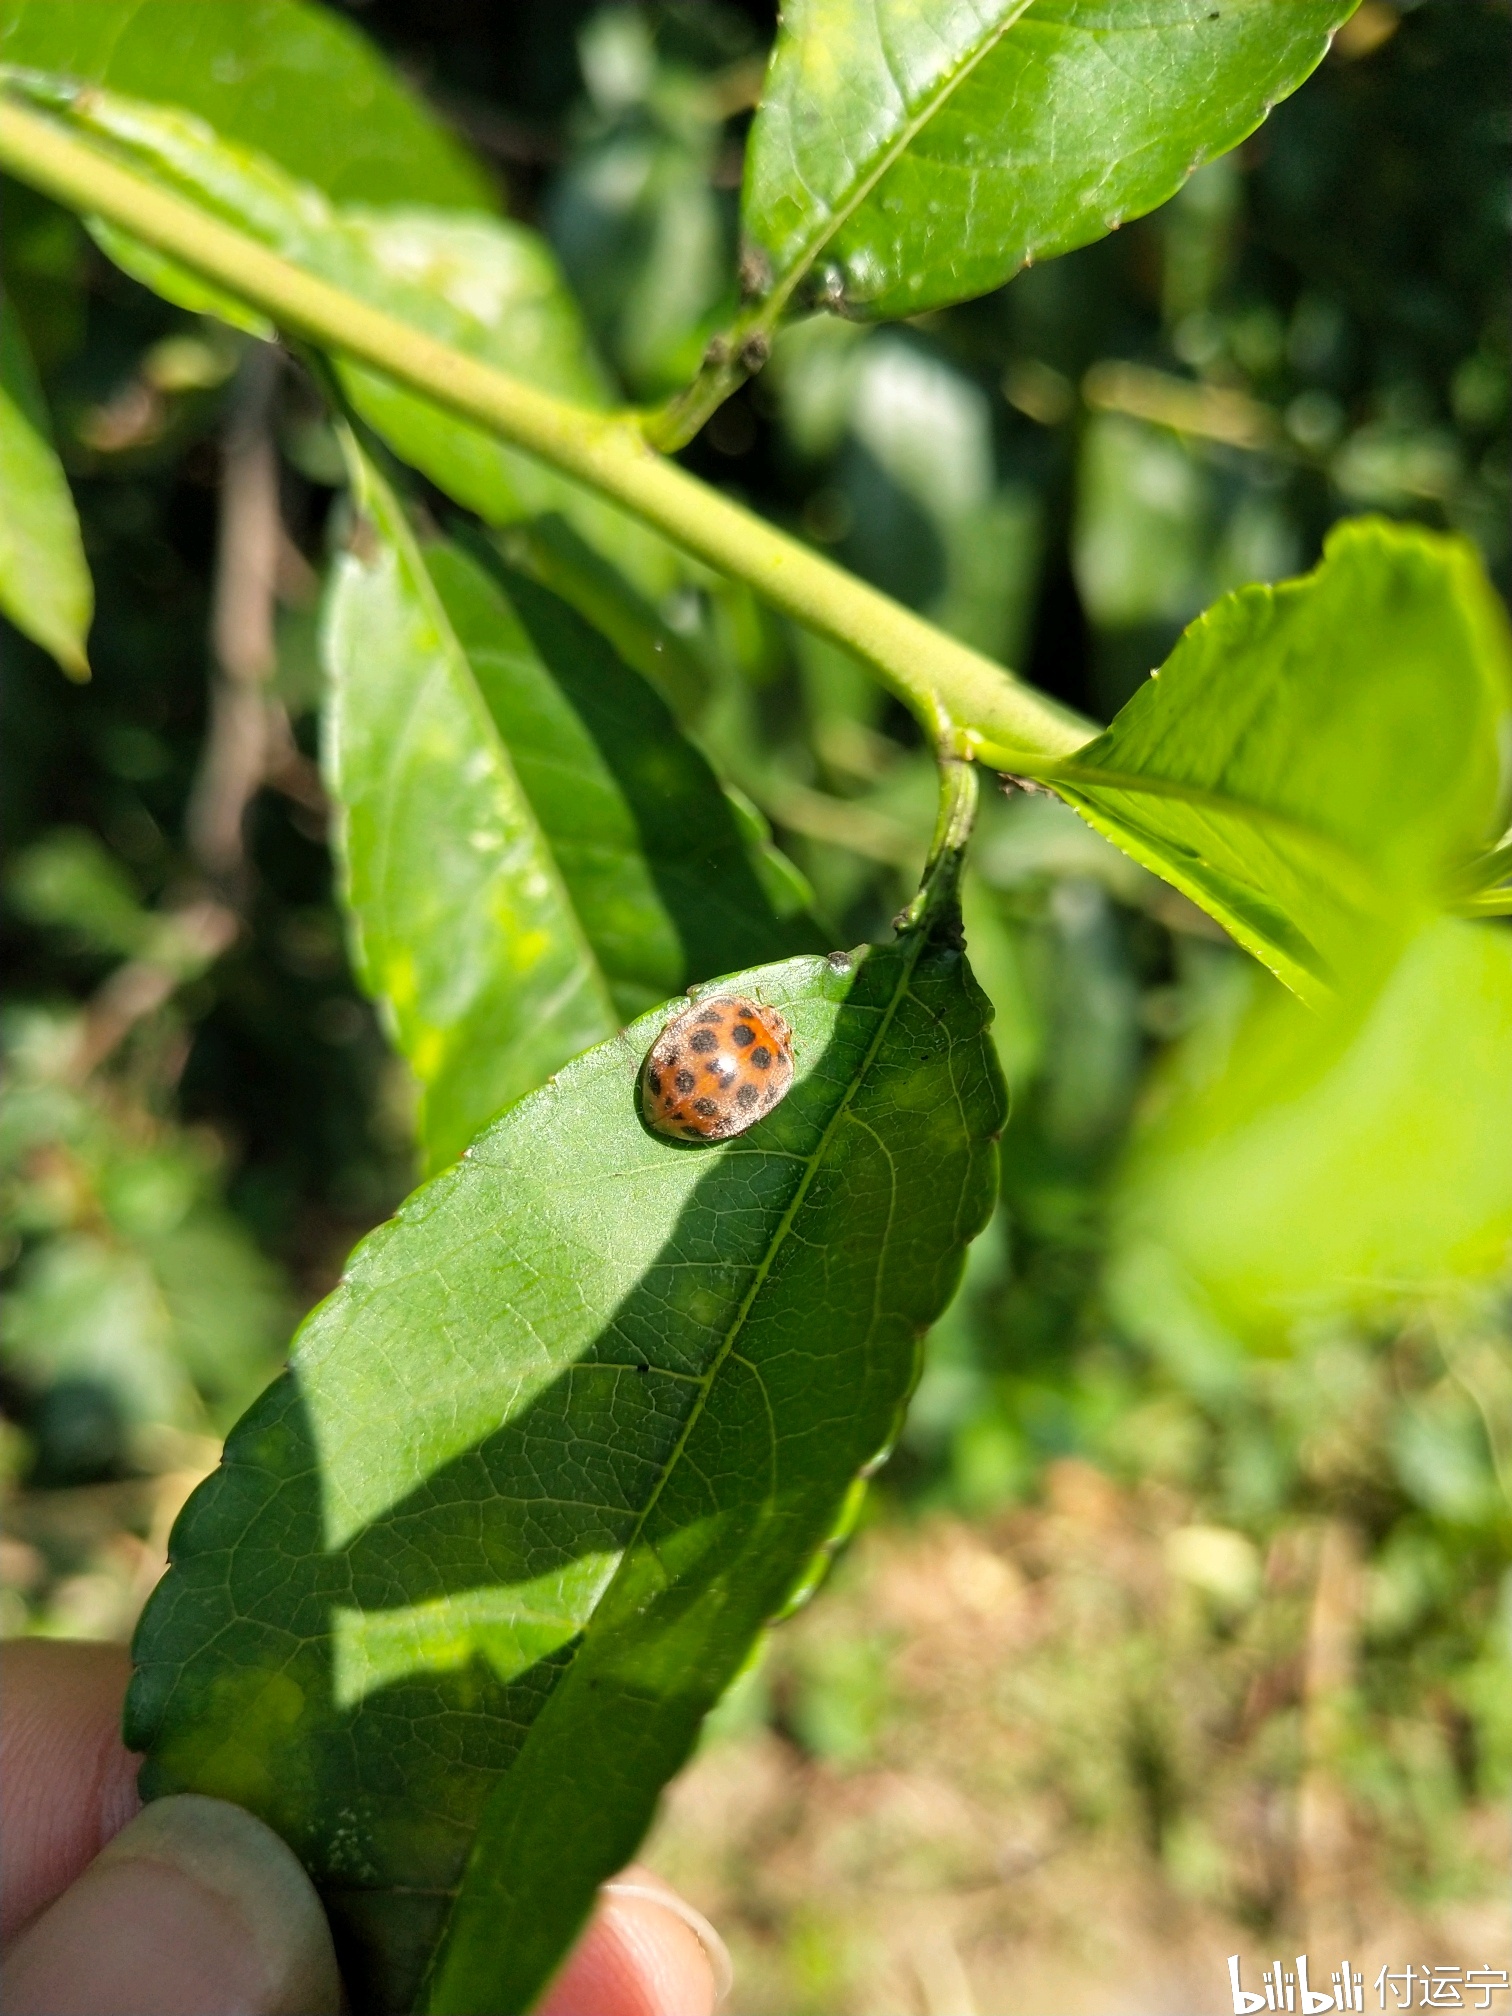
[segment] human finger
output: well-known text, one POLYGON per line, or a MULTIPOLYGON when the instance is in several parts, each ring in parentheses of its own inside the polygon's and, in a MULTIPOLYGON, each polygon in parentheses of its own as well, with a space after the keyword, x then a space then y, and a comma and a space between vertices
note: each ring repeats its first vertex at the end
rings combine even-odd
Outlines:
POLYGON ((633 1865, 603 1888, 592 1921, 540 2004, 539 2016, 711 2016, 729 1985, 729 1956, 713 1927, 652 1872, 633 1865))
POLYGON ((135 1777, 140 1760, 125 1749, 120 1733, 122 1704, 131 1666, 123 1647, 26 1639, 0 1648, 0 1825, 7 1849, 0 1865, 0 1939, 5 1940, 68 1886, 139 1808, 135 1777))
POLYGON ((288 1846, 257 1817, 225 1801, 185 1793, 152 1803, 124 1828, 75 1882, 22 1932, 5 1954, 6 2016, 334 2016, 340 2005, 340 1987, 329 1929, 313 1885, 288 1846))

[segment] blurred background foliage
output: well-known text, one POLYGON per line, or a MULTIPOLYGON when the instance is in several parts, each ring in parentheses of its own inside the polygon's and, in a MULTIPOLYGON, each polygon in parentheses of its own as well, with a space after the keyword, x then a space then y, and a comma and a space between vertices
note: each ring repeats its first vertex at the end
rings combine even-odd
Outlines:
MULTIPOLYGON (((1485 1251, 1443 1259, 1438 1290, 1383 1300, 1342 1277, 1403 1183, 1390 1158, 1318 1159, 1319 1132, 1339 1122, 1304 1029, 1214 925, 1044 797, 1008 790, 985 808, 967 899, 968 934, 1013 1095, 1000 1210, 934 1337, 907 1429, 832 1599, 779 1635, 673 1802, 658 1853, 733 1929, 751 2009, 1013 2006, 1101 2007, 1085 1983, 1114 1964, 1069 1930, 1065 1973, 1024 1971, 1024 1940, 1060 1918, 1029 1872, 1113 1853, 1110 1922, 1163 1911, 1378 1933, 1488 1896, 1506 1830, 1486 1817, 1512 1786, 1512 1302, 1485 1251), (1257 1145, 1233 1056, 1260 1043, 1274 1052, 1269 1108, 1302 1117, 1257 1145), (1208 1241, 1228 1254, 1227 1291, 1197 1296, 1179 1260, 1208 1241)), ((332 890, 316 768, 314 604, 341 519, 336 445, 295 373, 279 380, 277 668, 241 843, 211 816, 235 746, 209 699, 219 486, 234 434, 242 339, 158 302, 101 259, 71 217, 7 182, 0 267, 46 383, 98 590, 91 685, 73 688, 16 632, 3 632, 5 1103, 0 1132, 5 1629, 125 1634, 158 1565, 171 1514, 352 1244, 411 1184, 410 1089, 351 978, 332 890)), ((1315 79, 1162 211, 985 299, 882 330, 817 319, 786 331, 767 370, 718 413, 684 459, 1051 692, 1105 720, 1224 588, 1309 567, 1331 522, 1367 507, 1467 533, 1508 592, 1507 6, 1498 0, 1365 0, 1315 79)), ((742 142, 774 22, 767 5, 372 0, 348 9, 477 150, 512 213, 545 229, 625 396, 651 401, 685 381, 730 306, 742 142)), ((693 732, 807 875, 837 945, 883 933, 918 872, 934 811, 933 765, 904 712, 843 655, 782 625, 742 590, 689 571, 660 607, 693 732)), ((1446 1068, 1410 999, 1399 1032, 1359 1031, 1387 1060, 1386 1100, 1428 1083, 1450 1221, 1463 1190, 1506 1252, 1509 1170, 1455 1135, 1474 1077, 1446 1068)), ((1144 1955, 1131 1929, 1120 1962, 1175 1982, 1180 1938, 1144 1955)))

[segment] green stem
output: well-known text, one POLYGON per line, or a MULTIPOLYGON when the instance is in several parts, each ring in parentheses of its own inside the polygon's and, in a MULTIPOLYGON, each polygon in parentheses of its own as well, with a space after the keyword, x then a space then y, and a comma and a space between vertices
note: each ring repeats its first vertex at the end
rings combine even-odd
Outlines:
POLYGON ((76 211, 101 217, 262 310, 285 332, 369 365, 440 406, 483 427, 632 510, 697 558, 750 586, 780 610, 859 657, 909 706, 936 742, 1005 769, 1041 767, 1091 739, 1091 727, 1000 668, 654 452, 633 420, 577 408, 476 360, 291 264, 249 235, 139 174, 40 114, 0 97, 0 167, 76 211))
POLYGON ((690 443, 714 413, 767 361, 786 296, 765 302, 743 314, 728 332, 711 343, 696 378, 661 406, 642 415, 642 430, 653 446, 670 453, 690 443))
POLYGON ((894 921, 896 929, 905 930, 935 918, 955 905, 965 851, 975 821, 979 791, 976 765, 959 755, 942 753, 939 759, 939 794, 936 824, 928 858, 917 894, 894 921))

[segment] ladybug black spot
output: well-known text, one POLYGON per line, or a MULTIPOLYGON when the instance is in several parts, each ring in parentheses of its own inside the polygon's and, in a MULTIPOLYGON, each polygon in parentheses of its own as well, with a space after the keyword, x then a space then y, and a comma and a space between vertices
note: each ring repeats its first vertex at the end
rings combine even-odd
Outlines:
POLYGON ((698 1012, 692 1019, 697 1024, 707 1024, 716 1025, 723 1021, 723 1010, 716 1006, 709 1006, 698 1012))
POLYGON ((743 1109, 748 1109, 756 1104, 759 1096, 757 1087, 748 1081, 740 1086, 735 1096, 737 1106, 743 1109))
POLYGON ((716 1101, 707 1097, 701 1097, 692 1103, 692 1111, 707 1119, 717 1118, 719 1109, 716 1101))
POLYGON ((772 1061, 772 1052, 762 1044, 752 1051, 749 1060, 752 1066, 758 1070, 765 1071, 770 1068, 772 1061))
POLYGON ((677 1071, 674 1080, 675 1089, 681 1095, 685 1096, 693 1091, 696 1081, 693 1073, 685 1068, 677 1071))
POLYGON ((747 1048, 756 1041, 756 1031, 748 1024, 743 1022, 737 1024, 731 1032, 731 1039, 738 1047, 747 1048))
POLYGON ((690 1039, 690 1047, 696 1054, 707 1055, 717 1049, 719 1040, 714 1032, 706 1027, 695 1030, 690 1039))
POLYGON ((651 1091, 655 1095, 659 1095, 662 1090, 662 1079, 658 1072, 652 1070, 647 1072, 647 1082, 651 1091))

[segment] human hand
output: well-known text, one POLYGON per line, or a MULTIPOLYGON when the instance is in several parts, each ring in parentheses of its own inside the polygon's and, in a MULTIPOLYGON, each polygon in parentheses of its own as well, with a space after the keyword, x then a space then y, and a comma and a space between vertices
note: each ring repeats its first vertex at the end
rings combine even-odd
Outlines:
MULTIPOLYGON (((135 1786, 138 1759, 125 1750, 118 1732, 130 1662, 118 1647, 33 1640, 10 1643, 0 1653, 0 1766, 5 1854, 0 1870, 0 1922, 6 2016, 324 2016, 343 2007, 334 1949, 317 1894, 291 1850, 262 1821, 226 1802, 186 1794, 140 1809, 135 1786)), ((607 1887, 589 1927, 540 2004, 537 2016, 711 2016, 725 1962, 717 1937, 654 1874, 632 1868, 607 1887)))

